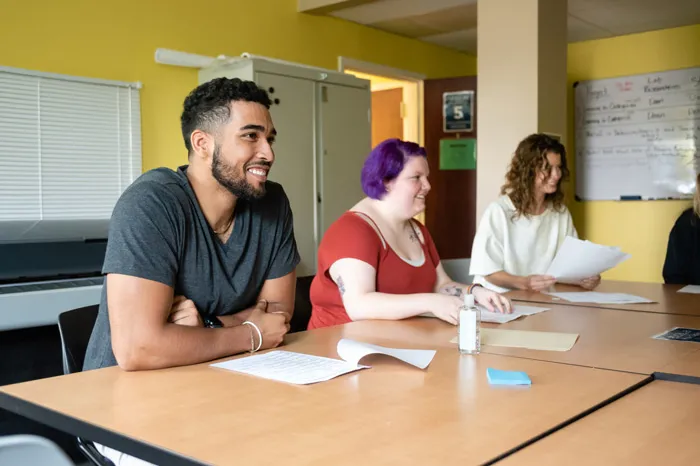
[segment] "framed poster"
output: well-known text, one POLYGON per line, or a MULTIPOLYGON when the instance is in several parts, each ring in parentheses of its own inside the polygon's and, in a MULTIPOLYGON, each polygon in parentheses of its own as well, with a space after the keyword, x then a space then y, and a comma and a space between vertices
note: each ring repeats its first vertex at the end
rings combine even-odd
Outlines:
POLYGON ((447 92, 443 93, 443 132, 469 132, 473 131, 474 103, 474 91, 459 91, 455 92, 447 92))

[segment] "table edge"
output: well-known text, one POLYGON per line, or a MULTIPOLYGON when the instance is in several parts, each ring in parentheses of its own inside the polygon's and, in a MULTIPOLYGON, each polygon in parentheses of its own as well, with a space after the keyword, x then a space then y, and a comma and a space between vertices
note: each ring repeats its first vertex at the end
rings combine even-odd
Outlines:
POLYGON ((177 466, 199 466, 207 464, 180 454, 127 436, 79 419, 66 415, 54 410, 20 398, 8 393, 0 388, 0 408, 59 430, 74 436, 98 443, 155 464, 165 464, 177 466))
POLYGON ((665 372, 654 372, 652 375, 656 381, 657 380, 675 382, 690 384, 700 385, 700 377, 696 376, 685 375, 665 372))
POLYGON ((490 466, 545 438, 595 412, 654 381, 655 379, 653 375, 649 375, 640 381, 615 394, 593 406, 571 417, 518 445, 502 453, 496 457, 484 463, 483 466, 490 466))

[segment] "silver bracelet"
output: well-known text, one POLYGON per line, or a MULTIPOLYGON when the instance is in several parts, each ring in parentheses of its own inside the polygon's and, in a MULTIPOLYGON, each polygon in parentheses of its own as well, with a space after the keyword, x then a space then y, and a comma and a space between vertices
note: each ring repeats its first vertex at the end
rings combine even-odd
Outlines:
POLYGON ((247 325, 251 325, 256 331, 259 337, 259 342, 257 348, 253 349, 252 332, 251 335, 251 352, 256 352, 261 348, 263 341, 262 333, 261 332, 258 326, 254 323, 250 321, 244 321, 243 324, 247 325))

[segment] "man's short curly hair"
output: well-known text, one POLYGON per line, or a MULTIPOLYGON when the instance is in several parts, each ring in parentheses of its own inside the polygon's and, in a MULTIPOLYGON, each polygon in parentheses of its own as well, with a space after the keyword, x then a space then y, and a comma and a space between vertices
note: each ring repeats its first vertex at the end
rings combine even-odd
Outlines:
POLYGON ((181 117, 181 128, 186 148, 190 154, 192 150, 190 140, 191 134, 197 129, 210 133, 214 132, 219 126, 228 122, 231 116, 230 105, 232 101, 243 101, 259 103, 269 109, 272 103, 266 91, 251 81, 244 81, 238 78, 227 78, 223 77, 214 79, 200 85, 189 94, 184 101, 181 117))
POLYGON ((540 133, 530 135, 521 141, 517 147, 506 175, 506 182, 501 189, 501 194, 507 194, 513 203, 516 210, 514 217, 524 216, 528 217, 535 206, 535 181, 538 173, 543 172, 549 173, 551 167, 547 159, 547 154, 552 153, 561 155, 561 175, 556 192, 545 195, 545 201, 550 203, 555 210, 560 211, 564 206, 564 195, 560 184, 569 178, 569 172, 567 164, 565 147, 556 139, 546 134, 540 133))

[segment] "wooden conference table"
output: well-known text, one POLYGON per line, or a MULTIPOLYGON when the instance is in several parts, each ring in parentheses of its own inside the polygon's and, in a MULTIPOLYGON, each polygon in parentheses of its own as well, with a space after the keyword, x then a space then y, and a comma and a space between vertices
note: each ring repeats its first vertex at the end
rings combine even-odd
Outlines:
MULTIPOLYGON (((670 372, 687 376, 700 377, 700 343, 659 340, 651 337, 677 326, 696 328, 700 329, 700 317, 625 311, 566 305, 541 304, 549 310, 504 324, 482 323, 483 327, 505 329, 568 333, 579 334, 577 342, 571 350, 562 352, 534 350, 519 348, 483 346, 482 352, 604 369, 639 373, 648 375, 658 372, 670 372)), ((344 338, 361 340, 368 336, 379 338, 383 335, 390 335, 398 341, 420 343, 426 347, 435 346, 454 348, 455 344, 450 342, 457 334, 457 329, 432 318, 418 318, 399 323, 387 321, 360 321, 347 326, 343 331, 344 338)))
POLYGON ((368 464, 490 464, 494 462, 589 464, 625 461, 642 462, 658 458, 683 460, 698 451, 688 432, 697 432, 700 425, 697 408, 684 408, 698 405, 697 384, 653 380, 657 372, 689 376, 683 381, 700 381, 700 344, 650 339, 653 335, 678 325, 700 328, 700 318, 678 312, 651 313, 549 303, 549 311, 497 326, 498 328, 579 333, 577 344, 568 352, 542 351, 484 346, 479 356, 460 356, 451 340, 456 334, 456 328, 434 318, 416 318, 398 322, 368 321, 289 335, 281 349, 337 358, 336 343, 343 337, 391 347, 436 349, 438 353, 425 371, 387 357, 370 356, 361 361, 373 367, 310 386, 288 385, 200 365, 128 374, 115 367, 0 387, 0 407, 158 464, 355 464, 362 461, 368 464), (532 380, 532 386, 500 388, 488 385, 487 368, 526 371, 532 380), (659 434, 669 442, 655 442, 659 455, 645 454, 659 434), (602 452, 588 451, 585 445, 599 445, 602 452))
MULTIPOLYGON (((487 354, 461 358, 456 348, 441 347, 427 369, 421 370, 390 358, 369 356, 361 362, 373 367, 311 386, 294 386, 212 368, 205 364, 157 371, 126 373, 115 367, 1 387, 0 406, 39 421, 159 464, 392 464, 482 464, 524 444, 539 435, 648 380, 647 376, 487 354), (499 389, 488 386, 486 367, 526 371, 534 382, 528 389, 499 389)), ((337 358, 336 344, 343 335, 343 326, 290 335, 285 350, 337 358)), ((387 345, 398 343, 390 339, 367 336, 363 341, 387 345)), ((426 347, 401 341, 400 347, 426 347)))
POLYGON ((655 381, 605 407, 505 459, 503 465, 541 466, 570 464, 573 457, 576 463, 594 465, 622 464, 645 465, 696 465, 700 454, 700 445, 697 441, 698 423, 700 416, 700 385, 660 381, 655 381))

